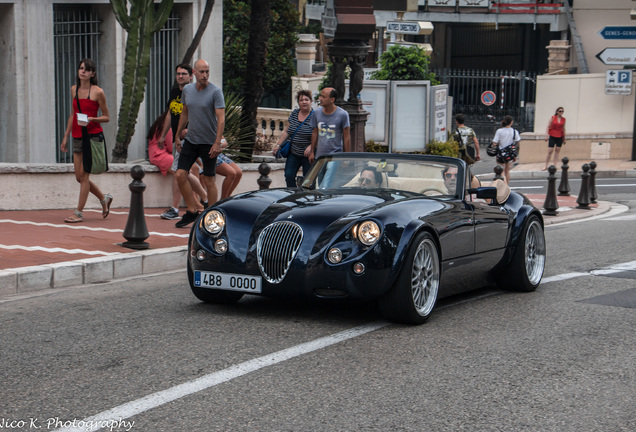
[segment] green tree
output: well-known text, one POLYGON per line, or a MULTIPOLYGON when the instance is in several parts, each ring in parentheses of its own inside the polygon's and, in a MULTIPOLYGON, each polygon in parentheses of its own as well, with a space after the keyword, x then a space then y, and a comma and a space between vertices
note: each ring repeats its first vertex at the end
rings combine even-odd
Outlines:
MULTIPOLYGON (((267 54, 263 78, 263 88, 265 93, 269 93, 276 89, 287 85, 291 77, 296 73, 294 65, 294 52, 299 26, 299 17, 298 12, 289 0, 271 0, 269 11, 269 30, 267 54)), ((223 90, 245 95, 245 82, 248 59, 248 42, 250 31, 251 1, 224 0, 223 5, 224 58, 223 69, 223 90)))
POLYGON ((162 0, 156 7, 153 0, 110 0, 117 21, 128 34, 125 53, 123 76, 122 80, 124 89, 118 115, 118 132, 116 138, 116 144, 112 153, 112 162, 119 163, 126 162, 129 145, 135 129, 140 105, 143 100, 144 96, 150 59, 150 49, 152 41, 152 35, 163 27, 168 18, 173 6, 173 0, 162 0))
POLYGON ((438 85, 439 83, 434 72, 430 71, 430 58, 421 48, 415 45, 411 46, 401 45, 393 45, 381 55, 378 62, 381 68, 372 74, 371 79, 378 80, 430 80, 432 85, 438 85))

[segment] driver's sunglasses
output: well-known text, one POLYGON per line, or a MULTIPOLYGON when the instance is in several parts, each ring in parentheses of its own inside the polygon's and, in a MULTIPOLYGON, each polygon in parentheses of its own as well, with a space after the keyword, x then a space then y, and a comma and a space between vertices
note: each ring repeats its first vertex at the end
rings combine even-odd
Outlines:
POLYGON ((457 174, 455 173, 445 173, 445 177, 448 179, 456 178, 457 176, 457 174))
POLYGON ((360 185, 369 185, 373 183, 373 180, 369 179, 370 178, 366 178, 361 177, 358 181, 360 185))

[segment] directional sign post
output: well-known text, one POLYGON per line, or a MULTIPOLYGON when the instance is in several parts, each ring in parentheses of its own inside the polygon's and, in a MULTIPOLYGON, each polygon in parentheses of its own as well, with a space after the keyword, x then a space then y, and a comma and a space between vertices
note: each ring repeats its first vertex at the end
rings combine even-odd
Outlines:
POLYGON ((607 65, 636 65, 636 48, 606 48, 595 56, 602 62, 607 65))
POLYGON ((432 33, 433 29, 433 24, 430 22, 406 21, 387 21, 386 26, 386 32, 389 33, 405 34, 414 35, 427 35, 432 33))
POLYGON ((599 33, 604 39, 619 40, 625 40, 636 39, 636 26, 605 26, 599 33))

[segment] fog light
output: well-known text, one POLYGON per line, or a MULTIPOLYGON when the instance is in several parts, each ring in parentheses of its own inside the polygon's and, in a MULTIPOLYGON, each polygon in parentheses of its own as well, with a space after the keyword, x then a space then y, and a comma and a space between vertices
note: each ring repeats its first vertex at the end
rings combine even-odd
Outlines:
POLYGON ((365 270, 365 267, 363 263, 358 262, 353 265, 353 272, 359 275, 363 274, 365 270))
POLYGON ((342 253, 340 249, 336 248, 333 248, 329 250, 328 255, 328 259, 332 264, 336 264, 340 262, 342 259, 342 253))
POLYGON ((215 242, 214 247, 215 251, 220 254, 223 254, 227 252, 227 241, 224 239, 217 239, 215 242))
POLYGON ((200 249, 201 250, 198 250, 196 254, 196 258, 200 261, 201 261, 205 260, 206 256, 206 254, 204 250, 200 249))

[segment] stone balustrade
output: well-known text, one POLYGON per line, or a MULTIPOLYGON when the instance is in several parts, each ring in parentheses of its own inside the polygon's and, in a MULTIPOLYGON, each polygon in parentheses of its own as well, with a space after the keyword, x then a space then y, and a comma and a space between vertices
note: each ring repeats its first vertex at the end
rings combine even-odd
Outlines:
POLYGON ((288 118, 292 111, 291 109, 269 108, 259 107, 257 115, 257 142, 255 148, 255 153, 265 153, 270 152, 283 132, 287 130, 288 126, 288 118))

